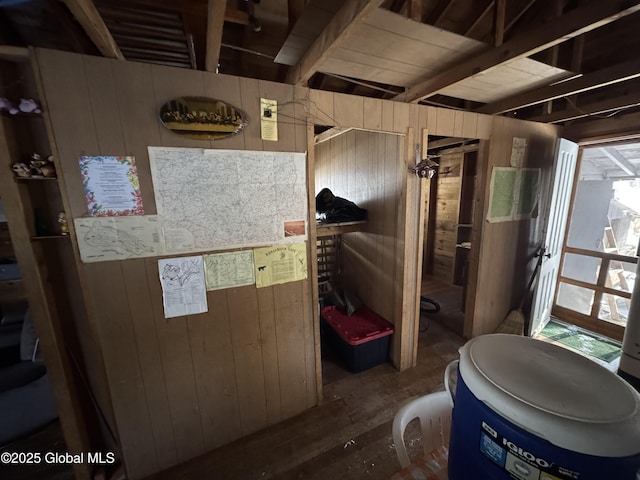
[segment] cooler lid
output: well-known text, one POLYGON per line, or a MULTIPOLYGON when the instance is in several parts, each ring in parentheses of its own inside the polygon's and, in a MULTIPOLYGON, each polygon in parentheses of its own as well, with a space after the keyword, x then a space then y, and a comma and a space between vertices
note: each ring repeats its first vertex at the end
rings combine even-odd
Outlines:
POLYGON ((463 347, 460 362, 461 376, 474 395, 500 414, 528 431, 533 431, 559 446, 596 455, 621 456, 623 451, 632 454, 640 452, 640 395, 618 376, 585 357, 564 348, 532 338, 501 334, 478 336, 463 347), (603 446, 603 437, 599 434, 610 430, 612 445, 603 446), (630 452, 629 440, 635 442, 630 452))

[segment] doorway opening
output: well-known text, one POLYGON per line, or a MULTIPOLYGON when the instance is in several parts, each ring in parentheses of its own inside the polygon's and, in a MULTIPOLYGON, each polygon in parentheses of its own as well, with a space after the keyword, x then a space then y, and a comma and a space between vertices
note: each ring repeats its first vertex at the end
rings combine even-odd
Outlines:
POLYGON ((472 238, 474 223, 474 199, 479 157, 479 140, 471 139, 428 136, 428 156, 439 164, 437 174, 424 186, 428 189, 424 206, 425 212, 421 297, 420 331, 429 329, 429 322, 434 321, 463 337, 464 329, 470 255, 473 247, 472 238), (437 303, 439 310, 429 305, 428 300, 437 303))
POLYGON ((636 279, 637 256, 640 252, 640 142, 616 143, 612 142, 581 147, 572 201, 552 315, 580 327, 620 341, 624 335, 631 295, 636 279))
MULTIPOLYGON (((394 273, 397 261, 397 214, 401 199, 401 189, 407 174, 405 164, 402 160, 405 149, 405 135, 353 129, 334 129, 316 134, 315 151, 315 195, 328 188, 334 195, 354 203, 359 207, 367 210, 367 220, 332 223, 316 221, 316 234, 319 308, 336 305, 339 299, 356 304, 359 310, 364 307, 383 319, 392 322, 394 317, 394 273)), ((355 367, 340 349, 358 350, 358 357, 365 347, 336 346, 337 339, 328 331, 320 310, 322 376, 324 385, 349 377, 360 365, 355 367)), ((376 353, 374 357, 367 357, 363 364, 374 363, 384 357, 383 363, 390 362, 384 353, 376 353)), ((381 338, 366 343, 391 343, 392 338, 390 334, 386 339, 381 338)))

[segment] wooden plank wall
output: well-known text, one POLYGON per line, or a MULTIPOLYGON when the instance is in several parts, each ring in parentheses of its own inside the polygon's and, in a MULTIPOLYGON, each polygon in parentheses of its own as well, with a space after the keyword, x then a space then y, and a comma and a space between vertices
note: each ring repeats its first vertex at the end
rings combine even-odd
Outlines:
POLYGON ((403 164, 399 161, 404 143, 404 136, 357 130, 352 130, 316 146, 316 193, 325 187, 330 188, 335 195, 345 198, 368 210, 370 221, 362 227, 362 231, 342 235, 341 249, 342 285, 357 294, 366 305, 391 322, 395 322, 393 307, 393 277, 394 259, 398 254, 395 234, 397 227, 397 213, 401 185, 405 175, 403 164))
MULTIPOLYGON (((311 90, 309 94, 310 122, 317 124, 395 133, 407 135, 410 127, 414 133, 412 143, 421 141, 423 129, 428 129, 428 134, 489 140, 493 132, 492 125, 493 117, 479 114, 404 103, 352 96, 330 92, 311 90)), ((414 145, 405 145, 407 153, 398 155, 397 172, 407 172, 390 178, 390 183, 398 186, 388 186, 384 175, 378 175, 378 180, 386 183, 384 189, 392 188, 396 195, 396 232, 392 248, 394 267, 391 271, 392 296, 383 300, 388 303, 378 312, 393 311, 390 320, 396 324, 392 356, 394 365, 401 370, 414 365, 417 345, 416 326, 416 293, 420 287, 421 271, 415 264, 422 246, 419 241, 420 219, 422 214, 420 202, 422 185, 420 180, 408 173, 408 166, 414 164, 414 145)), ((377 304, 381 299, 375 299, 372 303, 377 304)))
MULTIPOLYGON (((165 320, 156 258, 123 261, 80 264, 80 276, 88 297, 87 307, 101 345, 121 449, 129 478, 138 479, 292 416, 316 404, 315 339, 312 308, 311 279, 257 290, 254 286, 208 292, 209 313, 165 320)), ((43 50, 36 51, 51 120, 72 217, 86 216, 87 212, 77 160, 82 154, 124 154, 136 156, 145 213, 156 214, 147 150, 148 145, 306 152, 307 136, 305 112, 296 103, 306 90, 262 81, 43 50), (159 123, 157 114, 160 104, 184 94, 221 98, 249 114, 249 124, 242 134, 215 142, 189 140, 172 134, 159 123), (279 142, 261 141, 258 118, 260 96, 279 100, 279 142)))
POLYGON ((436 198, 433 264, 433 275, 448 283, 453 284, 454 276, 454 264, 456 252, 457 234, 457 227, 459 216, 463 169, 464 153, 456 153, 441 156, 439 172, 436 178, 437 188, 436 198))
MULTIPOLYGON (((482 144, 478 161, 477 215, 474 221, 470 267, 469 306, 474 314, 465 329, 467 336, 490 332, 518 302, 526 281, 527 257, 517 258, 540 240, 538 221, 485 224, 490 169, 495 165, 508 165, 513 135, 528 138, 530 164, 551 167, 557 129, 553 126, 539 125, 506 118, 306 89, 241 78, 43 50, 37 50, 38 57, 72 217, 87 215, 76 157, 83 154, 123 154, 136 155, 146 213, 156 213, 146 147, 153 145, 305 152, 311 135, 307 123, 407 134, 405 152, 395 153, 399 163, 367 164, 367 182, 376 175, 378 192, 393 193, 397 198, 385 200, 384 218, 396 217, 395 230, 386 225, 384 238, 374 240, 392 254, 386 257, 392 290, 384 305, 373 305, 396 323, 393 362, 400 370, 414 365, 417 345, 416 326, 416 291, 421 280, 414 261, 420 257, 421 181, 406 170, 414 161, 414 145, 424 128, 431 134, 491 140, 482 144), (156 111, 164 101, 186 94, 221 98, 247 112, 250 122, 243 134, 215 142, 190 141, 173 135, 159 124, 156 111), (260 96, 280 101, 280 142, 260 141, 257 106, 260 96)), ((313 277, 315 257, 310 249, 310 280, 264 289, 245 287, 208 293, 209 314, 164 320, 156 258, 82 265, 80 271, 90 317, 102 350, 117 429, 129 477, 140 478, 300 412, 318 402, 318 324, 313 277)), ((354 150, 337 166, 336 175, 354 169, 337 182, 336 193, 345 188, 347 198, 360 177, 354 150)), ((315 181, 314 152, 309 152, 309 185, 322 184, 315 181)), ((354 145, 368 135, 358 132, 339 141, 354 145)), ((310 245, 315 245, 315 226, 310 227, 310 245)), ((368 149, 381 149, 381 144, 366 141, 368 149)), ((373 243, 366 243, 365 252, 373 252, 373 243)))
POLYGON ((525 292, 525 288, 535 265, 534 254, 542 239, 545 211, 548 207, 550 180, 554 157, 558 128, 552 125, 516 121, 505 117, 495 117, 493 121, 494 133, 489 144, 481 148, 478 164, 478 188, 476 192, 476 212, 483 214, 474 217, 473 229, 476 233, 481 227, 481 237, 472 236, 472 247, 470 259, 470 287, 467 298, 467 312, 471 306, 473 323, 465 322, 465 337, 470 337, 493 332, 511 310, 518 306, 525 292), (525 161, 527 167, 542 169, 541 190, 539 212, 536 217, 529 220, 497 223, 487 223, 485 219, 488 211, 489 202, 491 171, 494 166, 502 167, 510 166, 510 161, 513 137, 527 138, 527 148, 525 161))
MULTIPOLYGON (((522 121, 511 118, 489 116, 468 112, 364 98, 329 92, 310 90, 309 95, 310 121, 320 125, 360 128, 406 134, 409 127, 420 133, 427 128, 429 135, 476 139, 482 140, 478 156, 477 185, 473 201, 475 214, 471 236, 473 246, 470 257, 466 311, 465 337, 470 337, 493 332, 509 311, 518 306, 533 266, 530 255, 541 240, 542 223, 540 218, 525 221, 490 224, 485 221, 487 209, 491 171, 493 167, 509 165, 513 136, 526 138, 528 143, 527 166, 543 168, 542 186, 548 188, 550 171, 559 130, 556 126, 522 121)), ((400 197, 396 238, 396 267, 393 271, 392 285, 401 286, 388 301, 394 305, 393 319, 396 329, 393 359, 397 368, 403 369, 412 366, 417 340, 414 333, 415 319, 409 312, 421 279, 416 275, 412 284, 404 282, 404 270, 418 255, 418 249, 422 247, 417 244, 420 209, 418 180, 408 174, 398 193, 400 197)), ((543 189, 541 199, 543 204, 548 192, 543 189)))

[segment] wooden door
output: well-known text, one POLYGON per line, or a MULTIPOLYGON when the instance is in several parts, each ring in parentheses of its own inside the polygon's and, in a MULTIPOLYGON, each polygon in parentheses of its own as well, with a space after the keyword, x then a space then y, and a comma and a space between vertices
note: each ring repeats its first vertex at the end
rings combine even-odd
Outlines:
POLYGON ((556 285, 567 221, 571 195, 571 190, 577 161, 578 145, 565 139, 559 139, 557 144, 552 179, 551 201, 549 207, 546 223, 542 251, 538 253, 543 256, 534 293, 529 334, 533 336, 537 335, 549 321, 556 285))

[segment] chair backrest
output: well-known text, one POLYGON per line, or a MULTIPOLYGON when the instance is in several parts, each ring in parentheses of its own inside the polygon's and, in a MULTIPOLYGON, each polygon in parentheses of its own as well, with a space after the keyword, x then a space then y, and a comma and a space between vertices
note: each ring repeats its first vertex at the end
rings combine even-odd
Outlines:
POLYGON ((450 395, 445 391, 432 393, 415 399, 399 409, 394 418, 392 430, 392 435, 399 461, 403 468, 409 466, 411 462, 404 441, 404 433, 407 426, 412 420, 419 418, 422 432, 422 442, 425 456, 441 446, 448 446, 450 433, 452 408, 450 395))

